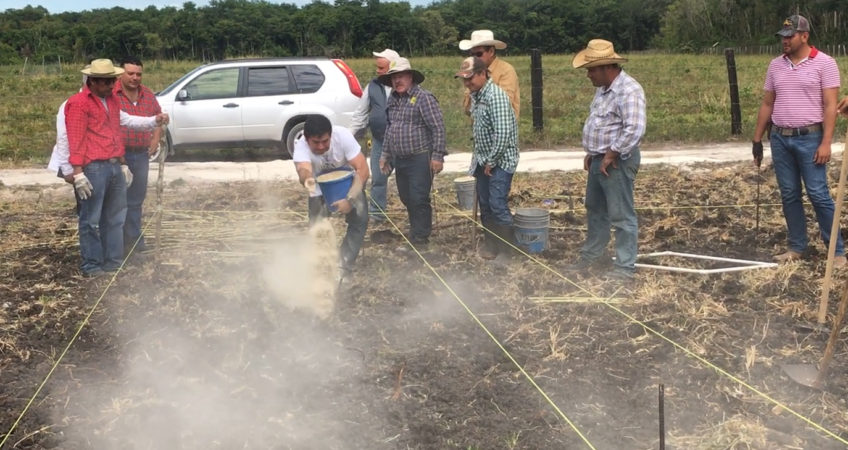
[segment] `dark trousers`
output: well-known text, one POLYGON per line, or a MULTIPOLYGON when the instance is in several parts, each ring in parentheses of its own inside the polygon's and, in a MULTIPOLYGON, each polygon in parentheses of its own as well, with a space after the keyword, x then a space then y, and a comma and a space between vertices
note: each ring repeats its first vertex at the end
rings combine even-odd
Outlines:
POLYGON ((142 234, 142 206, 146 196, 148 184, 149 162, 149 157, 147 151, 126 151, 125 158, 128 166, 133 175, 133 183, 127 188, 126 199, 127 207, 126 220, 124 226, 124 244, 127 250, 135 245, 135 251, 138 252, 145 250, 145 243, 142 234))
POLYGON ((399 197, 407 209, 410 226, 410 239, 413 244, 427 243, 432 229, 432 207, 430 201, 430 193, 432 185, 432 175, 430 167, 430 152, 425 152, 402 158, 396 156, 393 163, 396 176, 396 181, 399 197))

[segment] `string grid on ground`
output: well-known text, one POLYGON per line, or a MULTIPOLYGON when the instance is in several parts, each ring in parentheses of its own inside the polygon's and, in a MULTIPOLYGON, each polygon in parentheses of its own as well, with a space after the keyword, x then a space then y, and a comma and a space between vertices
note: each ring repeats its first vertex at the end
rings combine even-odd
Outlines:
MULTIPOLYGON (((462 307, 474 321, 494 343, 532 386, 539 393, 558 415, 578 436, 586 445, 589 448, 594 450, 595 448, 585 435, 577 426, 560 408, 546 392, 537 384, 535 380, 504 346, 500 341, 488 328, 480 319, 478 316, 458 294, 444 278, 429 262, 419 250, 400 229, 397 224, 386 215, 388 222, 400 235, 404 241, 412 250, 425 266, 448 291, 451 295, 462 307)), ((380 214, 384 214, 385 210, 379 209, 380 214)))
MULTIPOLYGON (((685 354, 711 369, 721 376, 725 377, 745 388, 761 398, 793 415, 815 429, 844 444, 848 445, 848 440, 844 438, 808 417, 796 411, 785 404, 753 386, 697 354, 685 346, 666 336, 642 321, 624 311, 608 300, 595 294, 571 280, 540 260, 518 248, 511 243, 506 242, 515 250, 557 277, 588 294, 598 302, 609 308, 645 330, 677 348, 685 354)), ((466 217, 476 225, 505 242, 501 237, 496 235, 472 217, 466 217)), ((437 197, 437 199, 449 207, 458 210, 450 201, 437 197)), ((614 298, 615 294, 609 297, 614 298)))

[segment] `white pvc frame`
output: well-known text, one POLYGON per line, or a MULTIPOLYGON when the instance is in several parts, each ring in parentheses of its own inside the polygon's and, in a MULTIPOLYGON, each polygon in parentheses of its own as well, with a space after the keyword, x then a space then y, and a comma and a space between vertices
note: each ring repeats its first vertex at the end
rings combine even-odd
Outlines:
POLYGON ((679 267, 657 265, 636 263, 636 267, 687 273, 708 274, 731 272, 747 270, 778 267, 777 263, 764 262, 727 258, 676 252, 672 251, 664 251, 646 254, 637 255, 637 259, 641 257, 649 257, 672 256, 735 263, 741 265, 724 268, 714 269, 695 269, 679 267))

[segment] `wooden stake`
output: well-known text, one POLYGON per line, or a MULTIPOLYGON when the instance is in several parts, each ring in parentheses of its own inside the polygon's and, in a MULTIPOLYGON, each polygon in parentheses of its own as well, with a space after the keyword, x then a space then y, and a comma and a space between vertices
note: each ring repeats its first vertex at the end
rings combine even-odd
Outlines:
POLYGON ((477 229, 478 223, 477 225, 478 207, 478 199, 476 185, 475 181, 474 192, 474 196, 472 212, 472 242, 476 251, 477 245, 477 229))
POLYGON ((158 170, 158 177, 156 191, 157 196, 156 203, 157 220, 156 225, 156 259, 159 260, 161 256, 162 240, 162 221, 163 211, 162 200, 164 185, 164 170, 165 162, 169 149, 167 145, 167 125, 161 125, 162 131, 160 142, 160 146, 158 170))
POLYGON ((846 152, 846 146, 848 146, 848 131, 843 144, 842 162, 833 219, 830 235, 830 240, 828 250, 828 256, 825 275, 823 280, 822 291, 818 313, 818 324, 824 324, 825 323, 830 291, 833 266, 836 244, 838 237, 842 206, 844 198, 844 187, 848 173, 848 152, 846 152))

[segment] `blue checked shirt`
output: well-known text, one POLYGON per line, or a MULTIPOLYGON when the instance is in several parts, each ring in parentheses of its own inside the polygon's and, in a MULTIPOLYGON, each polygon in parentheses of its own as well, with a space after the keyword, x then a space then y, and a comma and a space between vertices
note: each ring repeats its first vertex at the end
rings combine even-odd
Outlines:
POLYGON ((646 103, 644 91, 639 83, 622 70, 608 88, 598 87, 590 108, 590 112, 583 129, 582 145, 589 154, 604 154, 608 149, 620 154, 620 159, 629 159, 631 151, 637 148, 645 132, 646 124, 646 103))
POLYGON ((418 153, 431 152, 431 160, 442 162, 447 153, 444 120, 437 100, 433 94, 421 88, 416 83, 404 95, 393 90, 387 102, 387 125, 383 143, 381 160, 390 161, 392 157, 407 157, 418 153))
POLYGON ((510 173, 514 173, 519 159, 517 122, 509 98, 504 91, 490 80, 479 91, 471 93, 471 115, 473 119, 472 127, 474 142, 474 147, 471 171, 475 171, 476 165, 498 167, 510 173))

